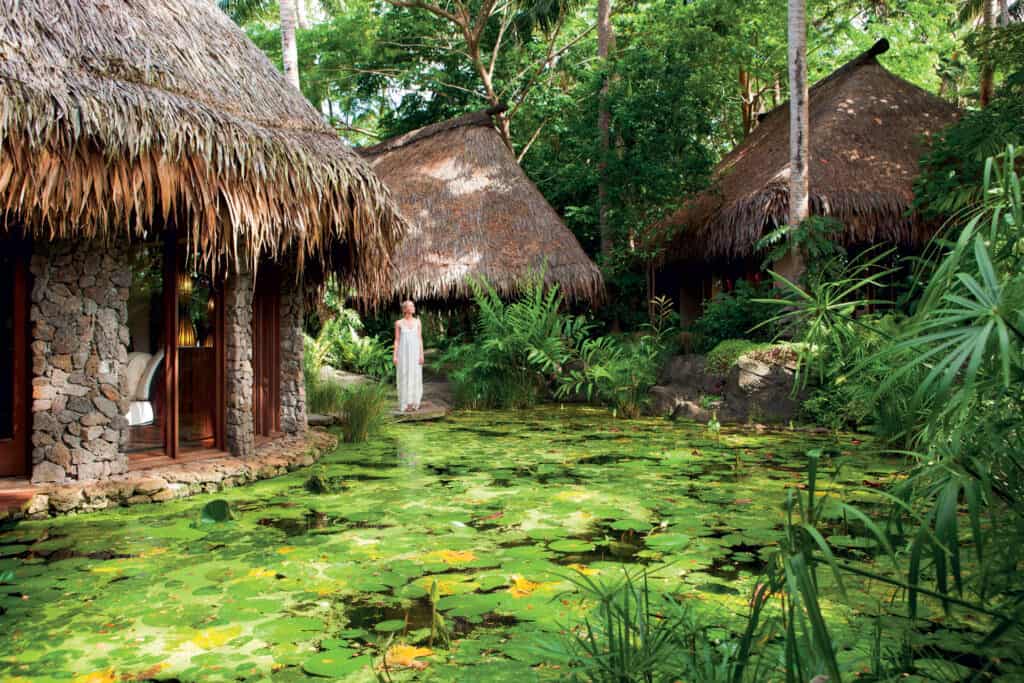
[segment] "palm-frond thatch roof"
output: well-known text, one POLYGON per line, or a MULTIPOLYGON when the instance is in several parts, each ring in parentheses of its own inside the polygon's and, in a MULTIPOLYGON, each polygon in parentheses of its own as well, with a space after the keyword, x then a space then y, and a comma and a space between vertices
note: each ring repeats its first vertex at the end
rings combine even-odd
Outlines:
POLYGON ((491 111, 482 111, 428 126, 359 151, 388 186, 412 227, 395 252, 392 294, 423 299, 450 299, 468 296, 471 278, 483 276, 502 294, 515 293, 527 275, 544 271, 547 281, 557 283, 570 299, 597 301, 603 294, 602 274, 526 174, 493 126, 491 111))
POLYGON ((369 297, 383 290, 390 252, 405 228, 383 185, 236 25, 209 0, 0 0, 0 231, 11 230, 15 221, 40 239, 92 237, 120 239, 141 237, 155 226, 170 223, 189 236, 192 250, 214 269, 236 259, 294 253, 301 269, 339 272, 369 297))
MULTIPOLYGON (((953 122, 958 114, 954 106, 887 71, 876 59, 889 48, 885 39, 810 88, 810 197, 812 214, 833 216, 844 224, 847 243, 868 243, 885 240, 904 245, 916 245, 927 239, 934 227, 910 212, 919 158, 924 150, 925 138, 953 122)), ((686 204, 661 227, 676 234, 667 245, 665 261, 720 261, 750 256, 762 234, 788 221, 789 107, 787 102, 765 115, 758 127, 714 168, 711 187, 686 204)))

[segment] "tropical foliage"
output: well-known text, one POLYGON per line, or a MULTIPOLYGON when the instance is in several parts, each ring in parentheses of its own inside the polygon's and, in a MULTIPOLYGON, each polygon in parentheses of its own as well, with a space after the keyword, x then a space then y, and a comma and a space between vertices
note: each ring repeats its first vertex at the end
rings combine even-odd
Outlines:
POLYGON ((454 384, 459 402, 472 407, 524 407, 534 405, 549 396, 558 372, 587 334, 591 326, 584 317, 568 315, 562 312, 562 299, 557 286, 547 287, 538 276, 525 286, 520 297, 512 302, 504 302, 494 288, 480 279, 472 283, 476 309, 475 336, 472 342, 453 346, 440 358, 440 365, 449 369, 449 376, 454 384))
POLYGON ((735 339, 746 339, 754 341, 769 341, 773 336, 771 327, 766 324, 773 316, 775 310, 761 299, 772 294, 772 288, 766 283, 758 283, 741 279, 736 281, 733 291, 723 291, 703 302, 701 315, 689 327, 695 350, 700 353, 707 353, 724 341, 735 339))

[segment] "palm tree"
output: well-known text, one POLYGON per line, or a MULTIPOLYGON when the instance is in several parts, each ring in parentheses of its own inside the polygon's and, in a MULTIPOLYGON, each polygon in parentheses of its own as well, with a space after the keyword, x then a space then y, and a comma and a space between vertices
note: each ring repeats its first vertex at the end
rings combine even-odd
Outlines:
POLYGON ((608 104, 609 81, 608 66, 613 37, 611 21, 611 0, 598 0, 598 19, 597 23, 598 39, 598 57, 605 71, 599 97, 598 125, 600 144, 600 159, 598 165, 598 217, 602 256, 608 261, 612 257, 613 241, 607 215, 607 157, 610 152, 610 114, 608 104))
POLYGON ((788 58, 790 89, 790 172, 789 223, 794 226, 806 219, 809 213, 808 197, 809 191, 808 166, 809 144, 809 120, 806 52, 806 17, 805 0, 789 0, 788 29, 788 58))
MULTIPOLYGON (((808 167, 809 145, 809 120, 806 52, 806 0, 789 0, 788 11, 788 64, 790 87, 790 136, 789 225, 795 227, 807 219, 809 212, 809 186, 808 167)), ((781 261, 774 266, 777 271, 792 280, 797 279, 804 269, 802 254, 793 250, 781 261)))
MULTIPOLYGON (((994 70, 990 59, 987 55, 983 61, 981 67, 979 97, 979 102, 982 107, 987 106, 992 98, 994 87, 994 70)), ((995 9, 995 0, 984 0, 983 5, 983 25, 985 30, 989 30, 994 29, 996 24, 995 9)))
POLYGON ((297 49, 296 42, 296 8, 293 0, 279 0, 280 10, 281 40, 282 46, 282 59, 284 74, 287 79, 296 89, 300 89, 297 49))

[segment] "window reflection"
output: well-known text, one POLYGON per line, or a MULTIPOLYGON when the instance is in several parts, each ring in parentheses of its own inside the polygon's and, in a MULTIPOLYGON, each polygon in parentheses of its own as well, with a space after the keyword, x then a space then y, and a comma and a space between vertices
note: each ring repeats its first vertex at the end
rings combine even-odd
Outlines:
POLYGON ((132 256, 132 280, 128 303, 129 351, 126 372, 126 389, 129 405, 126 417, 128 425, 126 449, 127 453, 160 452, 164 450, 166 420, 165 345, 163 284, 164 274, 162 244, 152 244, 139 246, 132 256))
POLYGON ((213 448, 217 441, 217 340, 218 293, 209 277, 185 270, 178 277, 178 358, 179 436, 181 449, 213 448))

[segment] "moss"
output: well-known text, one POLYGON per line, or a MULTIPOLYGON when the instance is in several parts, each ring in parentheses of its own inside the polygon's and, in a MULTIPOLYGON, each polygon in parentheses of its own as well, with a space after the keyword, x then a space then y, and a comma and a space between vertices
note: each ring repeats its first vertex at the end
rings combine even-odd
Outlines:
POLYGON ((718 343, 706 356, 706 368, 709 374, 726 375, 742 354, 771 346, 762 342, 755 342, 743 339, 728 339, 718 343))

